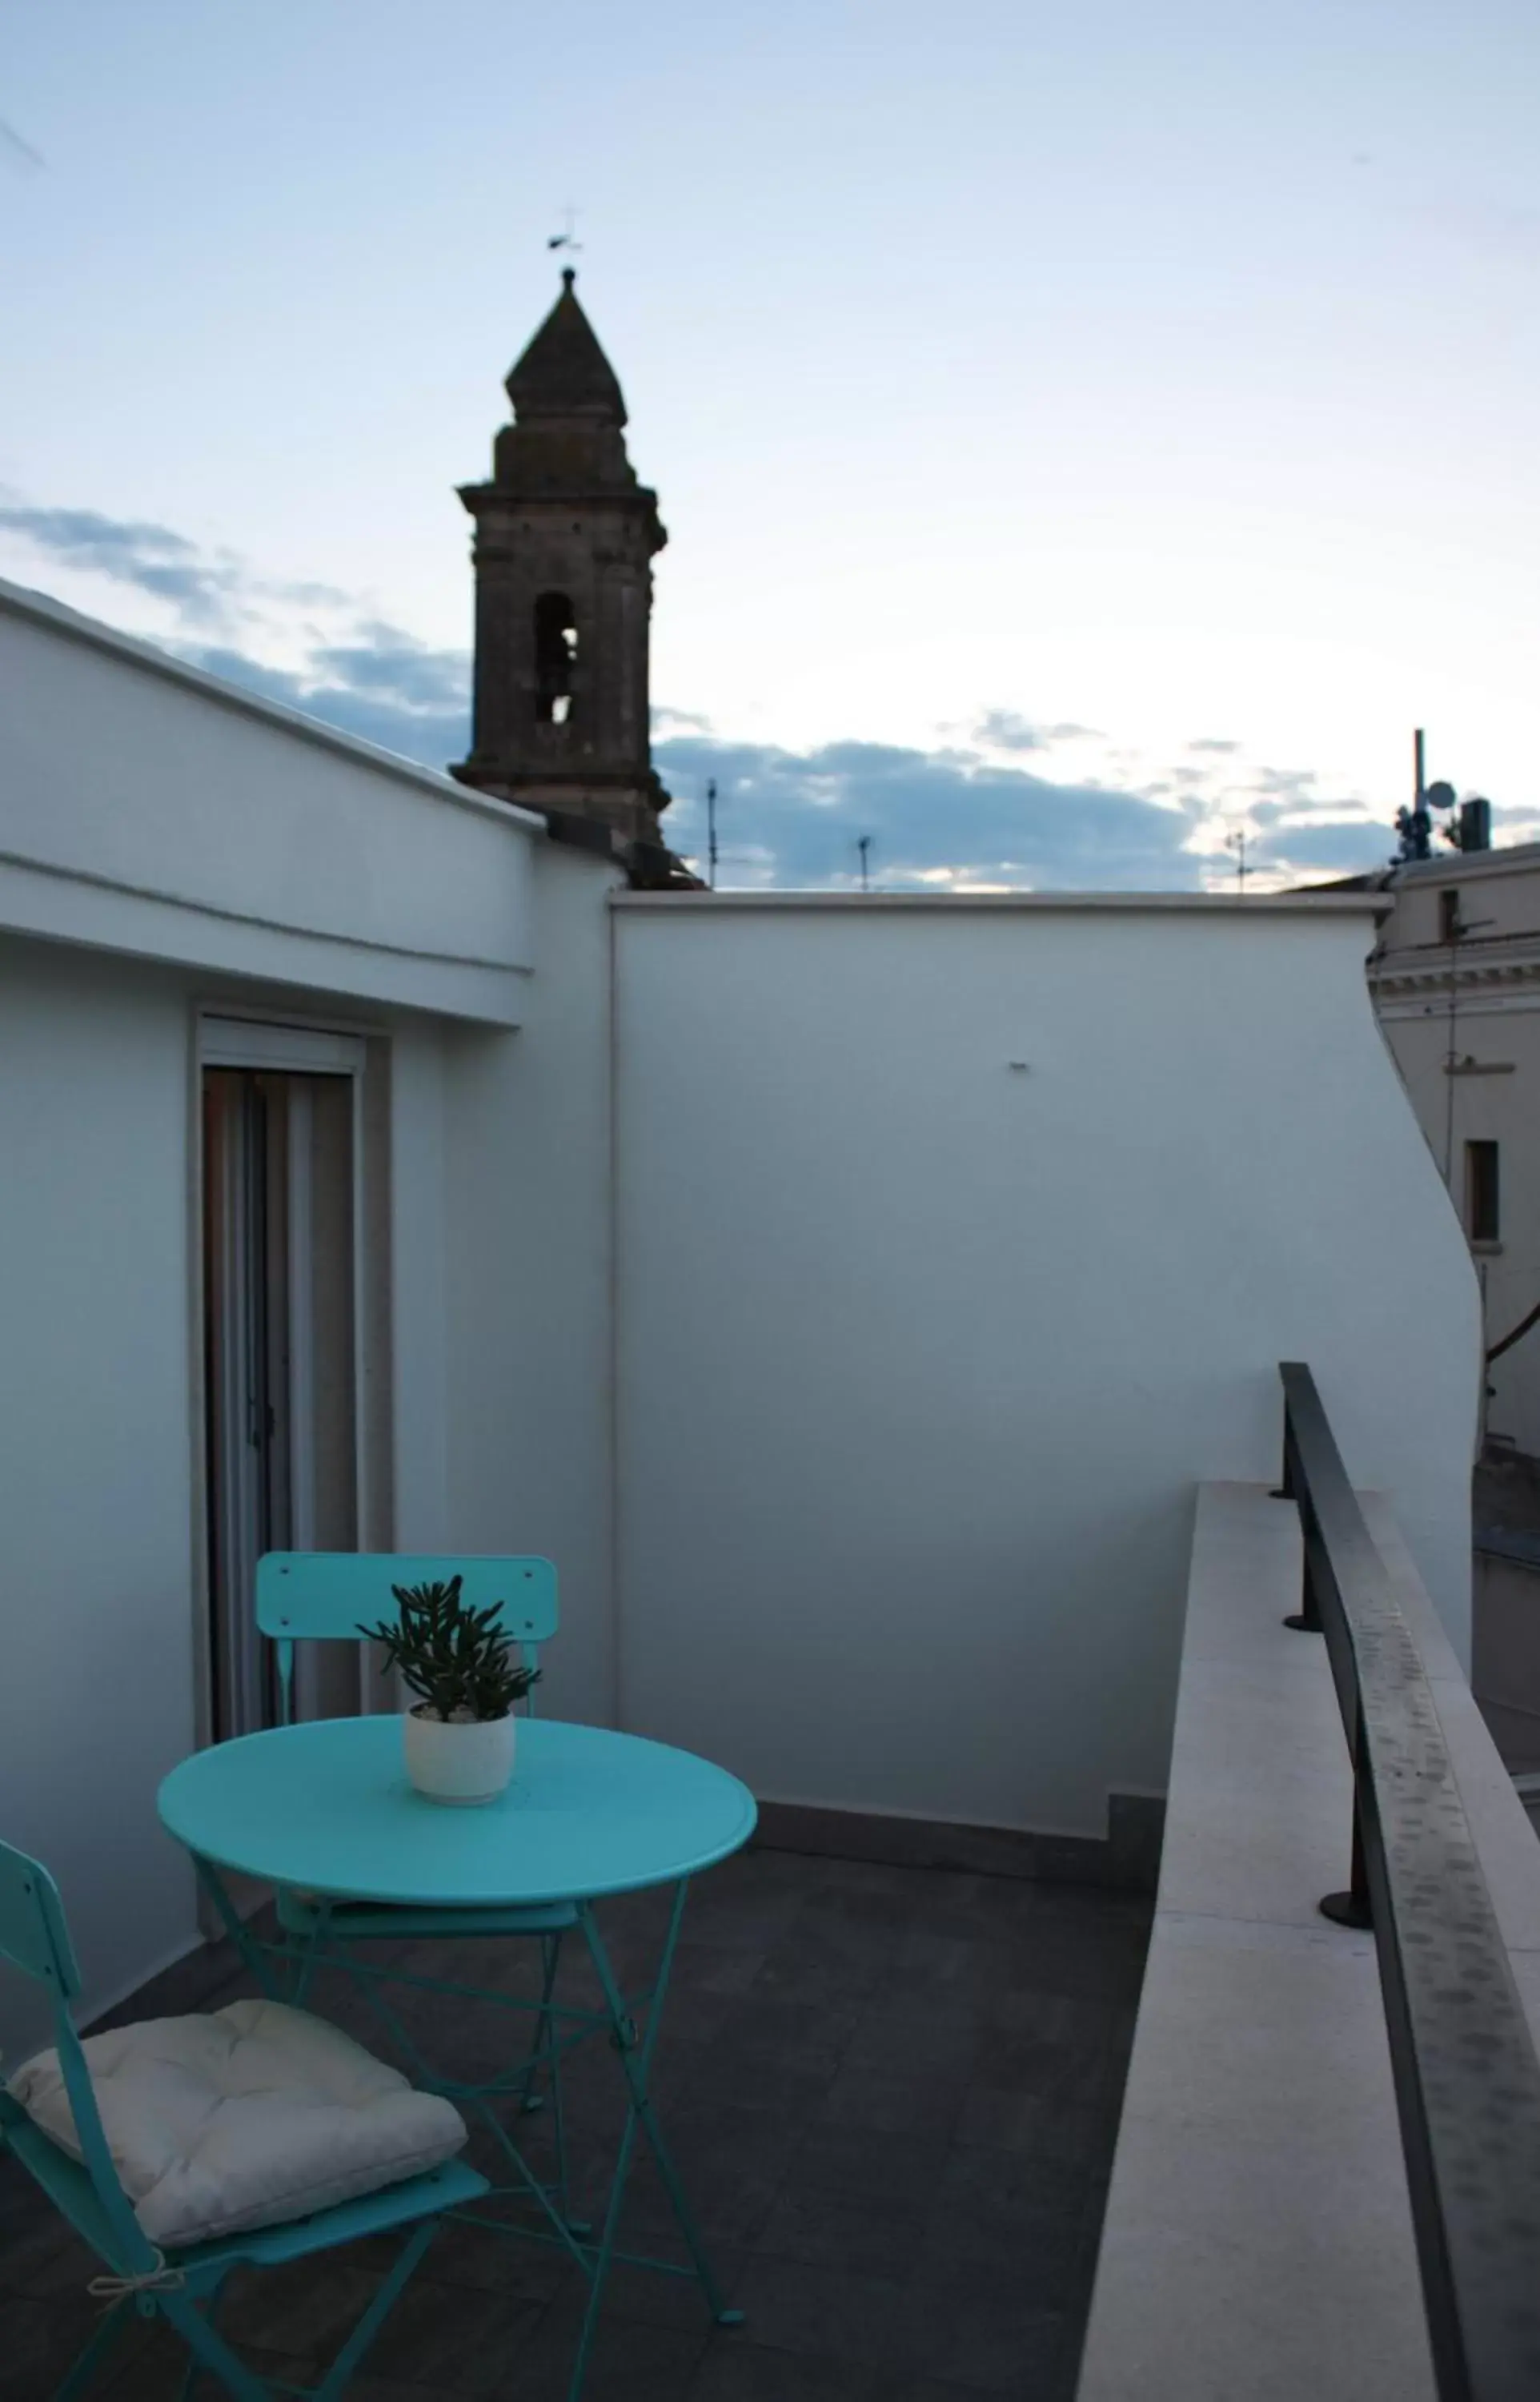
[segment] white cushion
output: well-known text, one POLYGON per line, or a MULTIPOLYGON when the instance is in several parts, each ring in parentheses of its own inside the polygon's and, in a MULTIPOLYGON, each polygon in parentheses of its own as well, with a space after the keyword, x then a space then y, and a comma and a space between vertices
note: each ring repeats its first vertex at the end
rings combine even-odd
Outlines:
MULTIPOLYGON (((160 2247, 181 2246, 300 2217, 435 2167, 463 2147, 466 2126, 448 2100, 413 2090, 406 2078, 330 2024, 282 2004, 242 1999, 213 2013, 150 2021, 85 2039, 83 2047, 112 2158, 144 2233, 160 2247)), ((56 2050, 48 2050, 25 2064, 9 2080, 9 2093, 60 2147, 79 2160, 81 2153, 56 2050)))

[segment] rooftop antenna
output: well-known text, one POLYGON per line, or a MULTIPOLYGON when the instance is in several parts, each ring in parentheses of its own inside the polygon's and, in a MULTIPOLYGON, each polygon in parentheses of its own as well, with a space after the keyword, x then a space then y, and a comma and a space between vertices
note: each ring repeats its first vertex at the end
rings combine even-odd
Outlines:
POLYGON ((717 810, 718 788, 716 779, 708 780, 707 789, 708 889, 714 890, 716 886, 719 853, 717 828, 717 810))
POLYGON ((547 238, 546 248, 550 251, 580 252, 584 246, 575 234, 575 223, 578 211, 570 202, 563 211, 564 222, 563 230, 555 236, 547 238))
MULTIPOLYGON (((1432 820, 1429 803, 1433 795, 1424 781, 1424 730, 1416 728, 1413 737, 1414 791, 1411 808, 1398 809, 1395 822, 1400 844, 1393 864, 1427 860, 1432 855, 1430 839, 1432 820)), ((1450 805, 1454 800, 1451 791, 1450 805)))
POLYGON ((1235 851, 1237 855, 1237 874, 1240 897, 1244 899, 1248 870, 1246 856, 1247 834, 1244 827, 1239 827, 1226 837, 1226 847, 1235 851))
POLYGON ((869 874, 869 858, 873 838, 869 834, 858 838, 857 846, 859 856, 860 887, 863 893, 868 893, 870 890, 869 874))

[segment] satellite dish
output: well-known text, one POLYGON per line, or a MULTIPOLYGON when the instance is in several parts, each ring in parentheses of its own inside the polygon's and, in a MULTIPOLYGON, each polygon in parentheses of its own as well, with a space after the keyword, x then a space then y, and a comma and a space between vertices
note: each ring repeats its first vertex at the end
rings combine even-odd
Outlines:
POLYGON ((1424 794, 1424 805, 1431 809, 1449 810, 1456 807, 1456 794, 1453 787, 1446 780, 1438 780, 1426 787, 1424 794))

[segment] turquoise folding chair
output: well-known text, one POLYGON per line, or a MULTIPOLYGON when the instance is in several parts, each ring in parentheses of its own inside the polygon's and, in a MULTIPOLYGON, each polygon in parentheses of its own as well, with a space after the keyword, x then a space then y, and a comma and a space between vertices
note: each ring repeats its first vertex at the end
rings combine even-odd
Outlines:
MULTIPOLYGON (((255 1602, 258 1627, 275 1643, 281 1717, 286 1725, 293 1716, 296 1642, 305 1640, 365 1641, 360 1629, 394 1614, 393 1588, 461 1578, 463 1601, 471 1608, 501 1607, 502 1622, 528 1666, 538 1667, 540 1648, 556 1635, 559 1619, 555 1565, 540 1556, 272 1553, 256 1564, 255 1602)), ((542 1945, 542 1987, 528 2056, 511 2084, 526 2112, 544 2106, 537 2080, 548 2075, 552 2095, 558 2216, 566 2217, 567 2159, 557 2047, 553 2038, 553 2005, 563 1933, 578 1922, 572 1904, 484 1910, 385 1907, 337 1901, 280 1890, 276 1911, 283 1932, 306 1946, 299 1958, 300 1995, 311 1967, 323 1959, 348 1969, 420 2080, 475 2109, 500 2142, 505 2141, 486 2099, 510 2091, 503 2081, 482 2090, 447 2080, 427 2064, 380 1991, 390 1973, 356 1971, 347 1960, 347 1947, 370 1941, 457 1937, 535 1938, 542 1945)), ((401 1981, 462 1995, 471 1990, 412 1975, 401 1981)), ((505 1995, 483 1992, 474 1998, 524 2007, 505 1995)), ((532 1691, 525 1708, 534 1714, 532 1691)))
POLYGON ((106 2275, 90 2285, 111 2306, 53 2400, 63 2402, 85 2392, 132 2310, 144 2318, 162 2317, 182 2336, 190 2355, 184 2402, 202 2371, 215 2378, 235 2402, 267 2402, 277 2393, 303 2392, 318 2402, 337 2402, 427 2248, 441 2212, 478 2200, 489 2190, 485 2178, 457 2162, 292 2222, 162 2253, 144 2234, 111 2159, 88 2066, 69 2008, 82 1988, 57 1888, 45 1868, 17 1849, 0 1843, 0 1956, 42 1985, 51 1998, 54 2039, 84 2162, 72 2159, 0 2088, 0 2151, 9 2149, 106 2267, 106 2275), (275 2266, 368 2236, 400 2229, 407 2239, 394 2265, 317 2388, 277 2388, 257 2378, 217 2332, 215 2315, 220 2285, 238 2265, 275 2266))

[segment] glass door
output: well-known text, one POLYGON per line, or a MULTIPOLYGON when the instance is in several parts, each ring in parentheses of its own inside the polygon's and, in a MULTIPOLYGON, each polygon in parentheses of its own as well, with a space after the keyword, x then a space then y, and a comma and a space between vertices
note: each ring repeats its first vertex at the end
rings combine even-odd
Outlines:
MULTIPOLYGON (((355 1549, 358 1532, 355 1277, 354 1082, 351 1075, 206 1064, 202 1070, 205 1423, 208 1545, 210 1733, 217 1741, 275 1723, 277 1700, 269 1648, 257 1636, 254 1614, 254 1569, 266 1550, 355 1549)), ((349 1713, 359 1706, 358 1661, 337 1647, 302 1646, 296 1668, 296 1707, 306 1716, 349 1713)))

